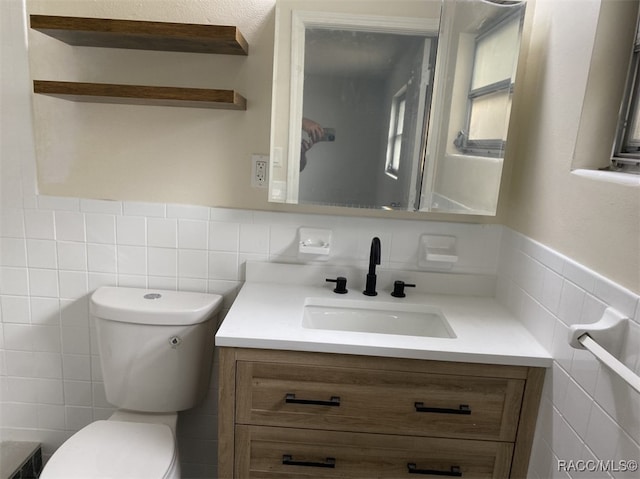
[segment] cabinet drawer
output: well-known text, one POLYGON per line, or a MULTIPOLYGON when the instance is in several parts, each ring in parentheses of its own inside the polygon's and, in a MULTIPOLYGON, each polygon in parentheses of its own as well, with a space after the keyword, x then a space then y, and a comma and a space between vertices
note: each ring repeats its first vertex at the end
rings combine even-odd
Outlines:
POLYGON ((468 440, 398 436, 253 426, 236 426, 236 464, 235 469, 237 478, 264 478, 305 477, 317 479, 326 478, 393 478, 444 477, 483 478, 504 478, 509 476, 510 464, 513 445, 509 443, 468 440))
POLYGON ((521 379, 462 376, 425 373, 371 370, 350 368, 238 361, 237 366, 236 423, 345 431, 508 441, 514 441, 515 437, 524 385, 521 379))

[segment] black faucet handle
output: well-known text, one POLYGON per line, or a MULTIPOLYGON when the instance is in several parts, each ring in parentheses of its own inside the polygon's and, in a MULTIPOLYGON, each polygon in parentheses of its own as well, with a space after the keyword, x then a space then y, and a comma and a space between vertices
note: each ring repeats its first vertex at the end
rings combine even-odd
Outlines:
POLYGON ((348 291, 346 287, 347 281, 346 277, 339 276, 335 279, 328 278, 327 277, 326 282, 336 283, 336 287, 333 291, 338 294, 346 294, 348 291))
POLYGON ((406 295, 404 291, 404 288, 409 287, 416 287, 416 285, 414 284, 409 284, 399 280, 394 282, 394 288, 392 294, 391 292, 391 296, 401 298, 406 297, 406 295))

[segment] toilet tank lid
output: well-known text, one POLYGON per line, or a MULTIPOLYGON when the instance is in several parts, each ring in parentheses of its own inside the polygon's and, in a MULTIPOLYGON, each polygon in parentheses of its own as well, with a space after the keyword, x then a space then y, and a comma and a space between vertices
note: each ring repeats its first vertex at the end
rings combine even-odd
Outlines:
POLYGON ((209 319, 220 309, 222 302, 222 296, 215 294, 144 289, 140 288, 110 287, 105 286, 97 289, 91 296, 90 307, 91 314, 96 317, 115 321, 140 324, 177 325, 188 325, 200 323, 209 319))

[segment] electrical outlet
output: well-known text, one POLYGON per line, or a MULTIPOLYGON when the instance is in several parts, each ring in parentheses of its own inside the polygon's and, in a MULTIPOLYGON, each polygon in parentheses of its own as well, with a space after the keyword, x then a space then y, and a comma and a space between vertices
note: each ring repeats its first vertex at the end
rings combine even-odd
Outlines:
POLYGON ((266 188, 268 183, 267 179, 268 175, 268 163, 269 157, 265 155, 252 155, 252 172, 251 183, 252 187, 261 188, 266 188))

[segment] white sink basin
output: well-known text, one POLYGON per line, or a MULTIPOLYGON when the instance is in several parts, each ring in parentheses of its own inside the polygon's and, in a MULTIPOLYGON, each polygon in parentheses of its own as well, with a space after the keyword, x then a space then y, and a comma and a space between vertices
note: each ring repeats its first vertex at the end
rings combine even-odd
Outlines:
POLYGON ((314 329, 385 334, 425 337, 450 338, 456 338, 455 334, 441 311, 436 308, 423 305, 365 301, 341 299, 307 298, 305 304, 302 324, 303 328, 314 329))

